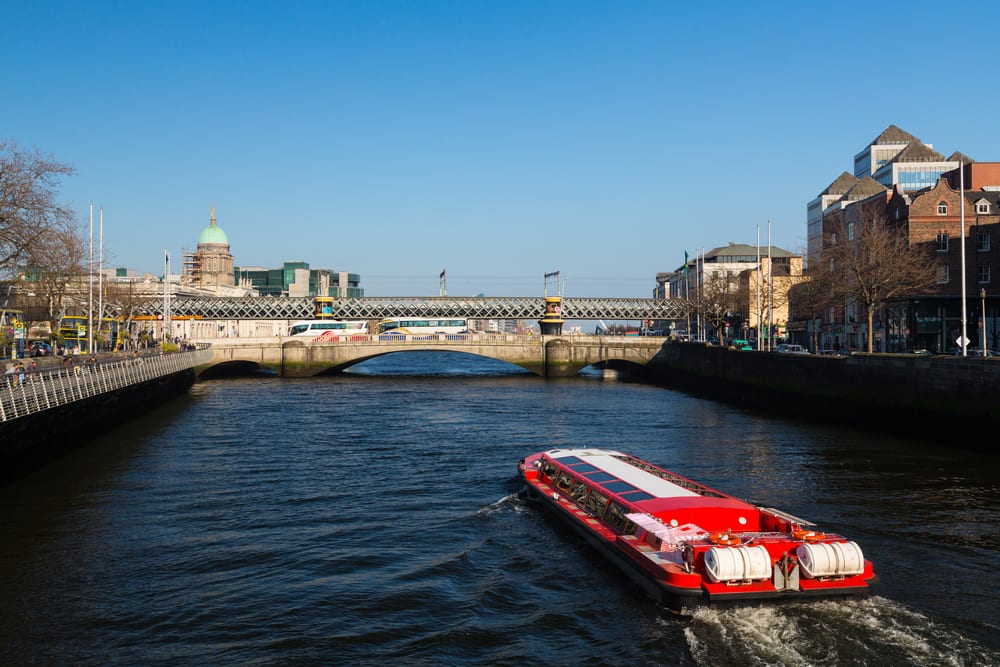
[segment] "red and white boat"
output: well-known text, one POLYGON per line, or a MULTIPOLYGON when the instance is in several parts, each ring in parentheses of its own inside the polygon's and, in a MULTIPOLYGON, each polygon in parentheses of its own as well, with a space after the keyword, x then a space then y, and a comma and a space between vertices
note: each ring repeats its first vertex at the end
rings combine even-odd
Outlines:
POLYGON ((518 468, 530 492, 633 579, 655 600, 676 611, 723 602, 785 598, 854 596, 866 593, 876 578, 872 566, 856 543, 836 534, 820 532, 812 523, 776 509, 755 506, 621 452, 602 449, 553 449, 521 459, 518 468))

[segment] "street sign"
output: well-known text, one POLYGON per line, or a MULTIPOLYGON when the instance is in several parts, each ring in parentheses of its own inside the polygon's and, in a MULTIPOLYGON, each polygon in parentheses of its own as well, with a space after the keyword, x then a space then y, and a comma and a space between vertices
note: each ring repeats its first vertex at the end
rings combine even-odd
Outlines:
POLYGON ((955 341, 956 345, 960 347, 965 346, 966 348, 971 341, 967 338, 963 336, 959 336, 955 341))

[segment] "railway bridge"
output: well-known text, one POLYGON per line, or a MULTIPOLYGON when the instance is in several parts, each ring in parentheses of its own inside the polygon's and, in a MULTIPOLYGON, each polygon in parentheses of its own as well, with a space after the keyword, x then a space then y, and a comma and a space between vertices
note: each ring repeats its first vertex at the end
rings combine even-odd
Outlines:
MULTIPOLYGON (((388 317, 495 319, 513 319, 536 320, 547 314, 546 303, 553 297, 468 297, 442 296, 438 297, 389 297, 335 298, 326 302, 330 309, 325 315, 334 319, 357 319, 378 320, 388 317)), ((213 320, 251 319, 302 320, 315 318, 316 306, 314 297, 249 297, 245 298, 200 297, 196 298, 176 298, 167 304, 160 300, 146 302, 139 309, 140 315, 161 316, 168 310, 170 315, 213 320)), ((566 320, 659 320, 682 319, 688 315, 685 304, 676 300, 629 298, 560 298, 560 316, 566 320)))
POLYGON ((504 334, 440 334, 425 336, 355 336, 349 341, 317 341, 286 337, 248 338, 222 338, 198 342, 211 344, 212 360, 195 368, 198 378, 265 368, 283 377, 305 377, 338 373, 351 366, 376 357, 405 351, 439 351, 460 352, 500 360, 526 369, 542 377, 568 377, 591 365, 627 372, 643 368, 660 353, 667 339, 659 337, 587 336, 559 336, 504 334))

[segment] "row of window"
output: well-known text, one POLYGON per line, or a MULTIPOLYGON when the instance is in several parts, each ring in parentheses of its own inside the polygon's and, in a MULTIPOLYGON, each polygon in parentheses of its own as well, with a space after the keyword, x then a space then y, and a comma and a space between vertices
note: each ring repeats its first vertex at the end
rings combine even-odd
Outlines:
MULTIPOLYGON (((978 266, 976 280, 977 284, 989 284, 991 281, 991 267, 987 265, 985 266, 978 266)), ((937 267, 938 284, 946 284, 950 282, 950 267, 946 265, 937 267)))
MULTIPOLYGON (((987 232, 977 232, 976 237, 976 248, 978 252, 989 252, 991 248, 991 235, 987 232)), ((937 252, 948 252, 950 239, 949 234, 945 233, 938 233, 936 237, 936 248, 937 252)))
MULTIPOLYGON (((982 201, 976 203, 976 208, 975 212, 978 214, 990 214, 990 206, 989 202, 982 201)), ((947 203, 942 201, 937 204, 937 214, 941 216, 948 215, 948 207, 947 203)))
MULTIPOLYGON (((561 471, 551 462, 546 462, 542 472, 551 479, 555 479, 555 487, 568 494, 579 507, 583 508, 595 518, 602 519, 610 526, 620 533, 634 533, 634 525, 624 517, 629 509, 601 493, 582 480, 576 479, 567 471, 561 471)), ((622 491, 641 498, 651 498, 649 494, 638 490, 620 479, 617 483, 622 486, 622 491), (632 488, 631 493, 624 487, 632 488)), ((590 476, 605 476, 616 479, 606 473, 590 473, 590 476)), ((579 470, 586 475, 585 469, 591 466, 583 466, 584 470, 579 470)))

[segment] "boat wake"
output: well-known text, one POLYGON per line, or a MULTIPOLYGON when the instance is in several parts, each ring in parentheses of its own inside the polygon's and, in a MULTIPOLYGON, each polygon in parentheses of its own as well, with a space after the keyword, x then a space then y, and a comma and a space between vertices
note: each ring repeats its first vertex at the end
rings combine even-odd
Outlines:
POLYGON ((477 512, 477 516, 489 516, 499 511, 510 508, 517 512, 528 510, 520 499, 525 494, 523 489, 507 495, 481 508, 477 512))
POLYGON ((697 665, 779 665, 794 666, 907 664, 912 665, 1000 665, 1000 655, 970 637, 890 600, 875 595, 860 600, 799 602, 766 606, 697 610, 684 631, 689 648, 697 665))

